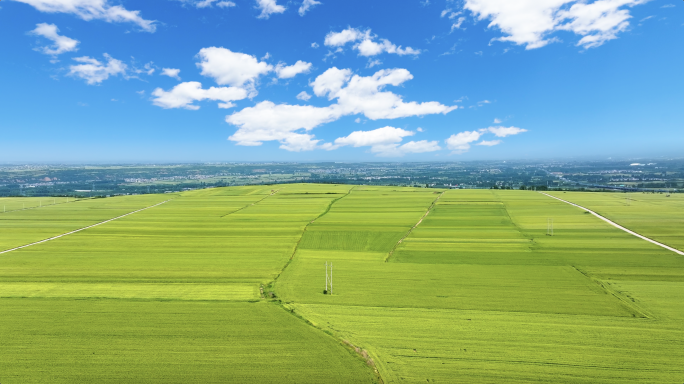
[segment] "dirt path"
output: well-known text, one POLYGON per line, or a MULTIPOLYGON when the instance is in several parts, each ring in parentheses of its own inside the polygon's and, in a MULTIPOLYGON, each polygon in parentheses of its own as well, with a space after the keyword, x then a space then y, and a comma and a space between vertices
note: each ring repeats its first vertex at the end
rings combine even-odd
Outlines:
POLYGON ((172 200, 170 199, 148 207, 144 208, 113 218, 85 227, 69 232, 56 236, 32 243, 10 249, 2 251, 0 251, 0 254, 2 254, 17 250, 31 246, 43 243, 63 237, 72 234, 91 228, 113 221, 135 213, 151 208, 158 206, 172 200))
POLYGON ((417 226, 422 223, 425 218, 431 211, 433 209, 437 202, 446 191, 441 193, 431 204, 426 212, 414 226, 396 243, 383 262, 388 262, 388 261, 398 246, 398 245, 402 243, 404 239, 408 237, 417 226))
POLYGON ((272 192, 268 195, 267 195, 263 198, 253 203, 247 205, 243 207, 231 212, 220 217, 222 218, 231 215, 249 207, 259 203, 266 199, 267 198, 272 196, 279 192, 282 188, 277 190, 272 190, 272 192))
POLYGON ((619 229, 620 229, 632 235, 654 244, 676 253, 680 255, 684 255, 684 252, 680 251, 676 249, 661 243, 639 234, 624 227, 602 216, 591 210, 579 205, 573 203, 545 193, 539 192, 540 193, 547 196, 560 201, 582 209, 590 213, 600 219, 619 229))

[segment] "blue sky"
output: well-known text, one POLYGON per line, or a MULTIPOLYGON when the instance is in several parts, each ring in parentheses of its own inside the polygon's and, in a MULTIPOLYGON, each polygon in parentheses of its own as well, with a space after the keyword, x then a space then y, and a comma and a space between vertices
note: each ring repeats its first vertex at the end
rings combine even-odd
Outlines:
POLYGON ((306 0, 163 0, 151 1, 63 0, 4 0, 0 5, 0 129, 2 144, 0 162, 367 161, 450 161, 491 159, 585 158, 681 156, 684 142, 683 116, 684 3, 672 0, 466 0, 462 1, 306 0))

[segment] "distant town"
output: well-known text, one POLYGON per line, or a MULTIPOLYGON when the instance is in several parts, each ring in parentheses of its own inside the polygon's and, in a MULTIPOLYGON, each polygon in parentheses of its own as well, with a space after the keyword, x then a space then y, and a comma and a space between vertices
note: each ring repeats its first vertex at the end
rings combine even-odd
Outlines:
POLYGON ((404 186, 428 188, 485 189, 587 190, 663 192, 679 192, 684 186, 684 158, 633 161, 488 161, 428 163, 282 163, 278 162, 262 163, 147 164, 77 165, 0 165, 0 196, 66 196, 85 197, 172 192, 202 188, 259 184, 300 183, 323 183, 404 186))

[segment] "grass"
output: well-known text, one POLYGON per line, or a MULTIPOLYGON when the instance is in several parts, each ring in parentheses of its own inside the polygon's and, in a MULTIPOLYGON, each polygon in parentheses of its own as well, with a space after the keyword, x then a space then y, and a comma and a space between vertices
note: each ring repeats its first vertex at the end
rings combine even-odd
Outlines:
POLYGON ((75 202, 82 199, 62 197, 0 197, 0 213, 4 213, 14 211, 46 207, 53 205, 75 202))
POLYGON ((127 382, 192 383, 301 383, 304 377, 308 382, 369 383, 375 381, 372 373, 361 360, 356 358, 340 343, 270 303, 166 301, 24 299, 2 299, 0 338, 2 345, 0 363, 0 378, 3 383, 73 383, 82 382, 115 383, 127 382))
MULTIPOLYGON (((414 188, 299 184, 217 188, 180 193, 173 201, 81 232, 0 256, 0 382, 375 382, 374 365, 384 382, 513 383, 642 383, 681 382, 684 375, 684 258, 621 231, 575 207, 530 191, 454 190, 444 191, 414 188), (334 295, 324 295, 324 262, 333 262, 334 295), (348 344, 367 350, 373 361, 369 366, 348 344), (554 218, 554 236, 545 235, 549 218, 554 218)), ((168 199, 168 195, 98 199, 0 215, 0 245, 7 246, 61 233, 168 199)), ((648 231, 674 242, 681 238, 658 228, 658 220, 675 224, 683 212, 676 198, 639 202, 620 206, 607 195, 575 194, 602 203, 616 221, 632 229, 648 231)))
MULTIPOLYGON (((169 195, 139 195, 135 196, 123 196, 107 198, 78 200, 67 203, 38 207, 38 198, 17 198, 22 201, 30 201, 36 206, 32 209, 20 210, 0 214, 0 250, 4 250, 41 240, 91 225, 143 208, 153 205, 173 197, 169 195)), ((8 206, 21 204, 8 202, 8 206)), ((6 201, 13 198, 1 198, 6 201)))
MULTIPOLYGON (((623 232, 571 206, 539 194, 520 191, 447 191, 418 227, 398 245, 388 262, 382 262, 392 247, 359 250, 300 249, 277 284, 277 290, 288 306, 320 327, 370 351, 385 382, 566 382, 570 383, 675 382, 684 375, 681 365, 684 342, 684 313, 677 310, 682 295, 668 294, 668 289, 676 289, 683 274, 684 260, 679 256, 623 232), (334 262, 334 296, 323 295, 323 262, 334 262), (654 281, 666 275, 667 283, 607 279, 604 272, 615 278, 625 278, 627 272, 647 274, 654 281), (555 236, 546 236, 547 218, 554 218, 555 236)), ((374 225, 395 228, 402 215, 373 215, 378 209, 371 198, 358 205, 374 225)), ((341 232, 365 227, 365 220, 329 223, 341 232)), ((422 207, 416 207, 415 221, 431 202, 422 200, 422 207)), ((326 230, 323 218, 315 222, 326 230)), ((337 204, 328 213, 336 215, 337 204)))
POLYGON ((658 194, 636 193, 587 193, 569 192, 565 193, 551 192, 552 195, 585 207, 640 234, 680 250, 684 252, 684 237, 681 233, 684 229, 684 194, 658 194))
MULTIPOLYGON (((269 187, 224 188, 188 192, 163 205, 49 242, 4 254, 0 266, 0 320, 3 325, 0 335, 0 383, 57 382, 301 382, 303 377, 312 382, 375 382, 375 374, 363 361, 339 341, 312 327, 273 303, 261 302, 259 287, 273 280, 289 259, 306 225, 326 210, 330 202, 346 193, 350 187, 294 185, 277 192, 269 187)), ((102 219, 100 206, 50 214, 68 225, 50 226, 51 235, 102 219), (79 217, 83 221, 67 221, 67 217, 79 217), (82 217, 90 211, 99 215, 82 217)), ((22 227, 9 229, 35 237, 34 230, 46 227, 44 214, 21 218, 22 227)), ((162 199, 166 196, 149 196, 145 202, 126 197, 117 201, 130 202, 107 212, 116 215, 122 207, 162 199)))

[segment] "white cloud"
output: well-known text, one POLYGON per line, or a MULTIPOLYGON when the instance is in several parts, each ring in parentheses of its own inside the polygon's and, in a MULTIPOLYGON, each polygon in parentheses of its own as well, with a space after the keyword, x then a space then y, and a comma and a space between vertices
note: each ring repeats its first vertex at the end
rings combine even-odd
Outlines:
POLYGON ((389 126, 369 131, 355 131, 345 137, 340 137, 334 141, 334 147, 329 149, 333 149, 349 145, 354 147, 383 145, 397 143, 401 142, 404 137, 411 136, 415 134, 414 132, 405 130, 400 128, 396 128, 389 126))
POLYGON ((432 141, 423 140, 419 141, 411 141, 398 147, 398 150, 402 153, 420 153, 431 152, 441 150, 441 148, 438 143, 438 141, 432 141))
POLYGON ((232 1, 228 1, 210 0, 203 0, 199 1, 195 1, 193 5, 197 8, 202 8, 213 7, 214 3, 216 3, 215 5, 221 8, 226 8, 235 7, 236 5, 237 4, 232 1))
POLYGON ((362 122, 361 118, 357 118, 353 121, 356 123, 357 123, 357 124, 362 122))
MULTIPOLYGON (((527 132, 527 130, 515 127, 500 127, 490 127, 481 129, 474 131, 465 131, 450 136, 446 141, 448 148, 454 152, 451 153, 460 154, 467 152, 470 148, 470 143, 474 142, 480 139, 482 135, 491 133, 498 137, 505 137, 525 132, 527 132)), ((503 142, 500 140, 483 140, 475 145, 488 146, 494 146, 503 142)))
POLYGON ((361 147, 370 146, 370 152, 383 157, 399 157, 409 153, 420 153, 441 150, 437 141, 411 141, 402 145, 398 145, 404 137, 413 136, 415 132, 389 126, 369 131, 354 131, 350 135, 336 139, 333 144, 325 145, 322 147, 328 150, 333 150, 345 146, 361 147))
POLYGON ((285 7, 276 3, 276 0, 256 0, 256 8, 261 10, 261 14, 257 18, 268 19, 271 14, 279 13, 283 13, 286 9, 285 7))
POLYGON ((383 64, 381 63, 383 62, 377 59, 369 59, 368 64, 367 62, 366 68, 371 68, 375 66, 383 64))
POLYGON ((424 129, 420 127, 416 129, 418 130, 416 131, 420 132, 424 132, 424 129))
POLYGON ((465 17, 459 17, 457 21, 452 24, 451 29, 452 33, 454 29, 460 29, 461 27, 461 26, 466 19, 465 17))
POLYGON ((446 140, 447 148, 453 151, 453 153, 460 154, 466 152, 470 149, 470 143, 478 140, 483 133, 479 131, 465 131, 457 134, 452 135, 446 140))
POLYGON ((59 30, 55 24, 39 23, 34 30, 30 31, 29 34, 45 37, 53 42, 51 47, 46 46, 38 49, 45 54, 55 56, 67 52, 77 51, 79 42, 80 41, 58 34, 59 30))
POLYGON ((215 100, 224 102, 218 104, 219 108, 230 108, 235 105, 230 101, 240 100, 247 97, 247 93, 244 89, 235 87, 212 87, 208 89, 202 89, 201 83, 197 82, 184 82, 176 86, 169 91, 165 91, 160 88, 155 89, 152 93, 155 98, 152 103, 165 109, 176 108, 183 108, 191 110, 196 110, 201 107, 191 104, 195 101, 210 100, 215 100))
POLYGON ((74 60, 83 64, 71 65, 69 75, 78 77, 84 79, 89 85, 98 84, 107 79, 111 76, 115 76, 121 74, 125 76, 127 68, 127 65, 120 61, 113 58, 109 55, 105 53, 104 55, 107 60, 107 64, 106 65, 95 59, 87 56, 74 58, 74 60))
POLYGON ((304 0, 298 11, 298 12, 300 16, 304 16, 307 11, 316 5, 322 4, 321 3, 321 2, 314 0, 304 0))
POLYGON ((440 113, 445 114, 457 108, 449 107, 436 102, 426 102, 422 103, 410 102, 403 102, 402 98, 394 93, 381 90, 388 85, 397 86, 413 78, 409 71, 402 69, 381 70, 370 76, 365 77, 357 75, 351 76, 351 70, 347 69, 341 70, 334 67, 329 69, 321 75, 311 84, 317 96, 328 96, 329 100, 337 99, 342 112, 346 115, 355 114, 362 114, 371 120, 396 118, 440 113))
POLYGON ((503 121, 497 118, 495 118, 493 122, 495 124, 499 124, 503 121))
POLYGON ((13 0, 28 4, 42 12, 51 13, 66 13, 73 14, 87 21, 95 19, 100 19, 109 22, 127 22, 134 23, 147 32, 154 32, 156 29, 155 21, 151 20, 146 20, 141 17, 139 11, 130 11, 119 5, 113 6, 106 0, 13 0))
POLYGON ((311 47, 315 49, 318 48, 319 48, 319 44, 317 42, 313 42, 311 45, 311 47))
POLYGON ((310 71, 312 64, 301 60, 290 66, 285 66, 285 63, 280 63, 275 67, 275 71, 279 79, 283 79, 292 78, 301 73, 307 73, 310 71))
POLYGON ((292 151, 313 150, 319 140, 313 140, 313 135, 294 132, 301 129, 308 131, 321 124, 336 120, 340 117, 339 109, 333 106, 320 108, 312 106, 305 106, 281 104, 277 105, 270 101, 263 101, 253 107, 249 107, 226 117, 227 122, 239 127, 238 131, 228 138, 232 141, 236 141, 238 145, 251 146, 261 145, 263 141, 271 141, 276 140, 282 143, 280 148, 292 151))
POLYGON ((671 8, 676 6, 673 4, 666 4, 660 7, 663 8, 671 8))
POLYGON ((490 127, 486 129, 488 131, 494 134, 498 137, 505 137, 513 135, 516 135, 520 133, 527 132, 527 130, 516 127, 510 126, 512 127, 504 127, 501 126, 497 127, 490 127))
POLYGON ((404 55, 419 55, 421 51, 410 47, 404 48, 397 46, 386 39, 380 39, 376 41, 377 36, 371 34, 371 30, 361 31, 355 28, 348 28, 340 32, 331 32, 326 35, 325 40, 325 45, 331 47, 342 47, 351 42, 358 42, 352 47, 358 51, 360 56, 374 56, 384 52, 393 54, 404 55))
POLYGON ((484 140, 480 142, 475 145, 486 146, 494 146, 499 144, 503 142, 500 140, 494 140, 488 141, 484 140))
POLYGON ((255 86, 258 77, 273 70, 273 66, 264 62, 260 62, 253 56, 241 53, 231 51, 225 48, 211 47, 201 49, 198 55, 201 61, 197 65, 201 70, 201 74, 212 78, 220 85, 228 85, 236 87, 244 87, 250 90, 250 96, 256 95, 255 86))
POLYGON ((150 75, 154 73, 156 69, 152 67, 152 62, 148 63, 147 62, 144 66, 145 72, 149 75, 150 75))
POLYGON ((167 76, 174 78, 180 81, 182 79, 179 77, 180 69, 168 68, 163 68, 161 74, 167 76))
POLYGON ((555 31, 568 31, 582 36, 577 45, 586 48, 598 47, 609 40, 617 38, 617 34, 626 30, 629 25, 628 19, 632 17, 626 7, 632 7, 646 2, 649 0, 595 0, 591 2, 587 0, 531 0, 521 1, 499 0, 465 0, 464 8, 474 14, 479 20, 490 20, 489 28, 497 27, 506 35, 494 40, 511 42, 520 45, 525 45, 527 49, 540 48, 559 39, 549 36, 555 31))
POLYGON ((203 1, 198 1, 194 3, 195 7, 200 8, 212 7, 213 3, 217 1, 218 0, 201 0, 203 1))
POLYGON ((354 28, 349 28, 339 32, 330 32, 326 35, 324 43, 326 46, 333 47, 340 47, 350 42, 353 42, 360 39, 364 36, 364 33, 354 28))
POLYGON ((444 10, 443 10, 440 15, 441 18, 447 17, 449 19, 453 19, 457 17, 463 13, 461 12, 456 12, 451 9, 452 8, 448 8, 444 10))
POLYGON ((296 97, 297 99, 305 101, 307 101, 313 97, 306 92, 307 91, 301 91, 296 97))
POLYGON ((269 101, 260 102, 254 107, 249 107, 227 116, 226 121, 238 127, 238 131, 229 139, 240 145, 260 145, 264 141, 277 140, 281 142, 281 148, 291 150, 307 150, 316 148, 318 140, 313 140, 313 135, 297 133, 298 130, 308 131, 322 124, 337 120, 343 116, 361 114, 372 120, 396 118, 440 113, 445 114, 457 108, 443 105, 437 102, 404 102, 400 96, 382 89, 388 85, 397 86, 413 77, 406 69, 381 70, 370 76, 365 77, 352 74, 351 70, 347 69, 330 68, 314 80, 310 85, 317 96, 327 96, 329 100, 337 100, 337 103, 326 107, 305 106, 282 104, 277 105, 269 101))

